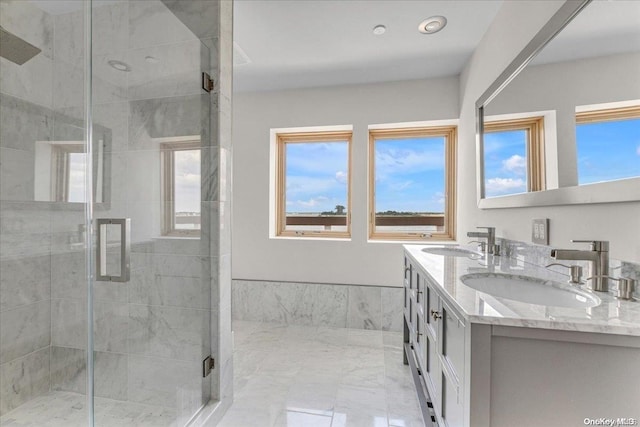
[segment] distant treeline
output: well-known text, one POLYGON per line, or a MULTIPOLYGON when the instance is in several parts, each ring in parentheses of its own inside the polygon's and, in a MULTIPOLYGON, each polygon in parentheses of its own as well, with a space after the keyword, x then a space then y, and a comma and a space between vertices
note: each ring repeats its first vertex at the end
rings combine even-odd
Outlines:
MULTIPOLYGON (((443 215, 443 212, 416 212, 400 211, 388 210, 381 212, 376 212, 376 216, 410 216, 433 215, 443 215)), ((323 216, 330 215, 346 215, 345 208, 341 206, 342 209, 339 209, 335 211, 324 211, 319 214, 323 216)))

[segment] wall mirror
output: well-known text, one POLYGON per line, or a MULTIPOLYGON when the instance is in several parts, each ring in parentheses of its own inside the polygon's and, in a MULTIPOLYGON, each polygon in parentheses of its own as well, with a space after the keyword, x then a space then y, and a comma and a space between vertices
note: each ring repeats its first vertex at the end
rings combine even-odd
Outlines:
POLYGON ((631 201, 640 200, 640 2, 580 0, 566 2, 482 96, 477 102, 477 181, 480 208, 495 208, 631 201))

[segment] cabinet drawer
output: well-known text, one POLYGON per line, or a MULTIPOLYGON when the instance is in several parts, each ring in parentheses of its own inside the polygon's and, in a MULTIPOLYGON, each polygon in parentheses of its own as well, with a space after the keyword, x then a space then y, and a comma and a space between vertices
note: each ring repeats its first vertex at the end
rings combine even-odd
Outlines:
POLYGON ((443 357, 452 369, 457 378, 456 380, 463 377, 464 371, 464 353, 465 327, 464 323, 451 308, 446 302, 442 301, 442 348, 441 353, 443 357))
POLYGON ((464 413, 462 401, 462 393, 456 381, 448 376, 446 370, 443 370, 441 375, 442 387, 442 391, 440 407, 440 415, 447 427, 456 427, 463 426, 463 421, 464 413))

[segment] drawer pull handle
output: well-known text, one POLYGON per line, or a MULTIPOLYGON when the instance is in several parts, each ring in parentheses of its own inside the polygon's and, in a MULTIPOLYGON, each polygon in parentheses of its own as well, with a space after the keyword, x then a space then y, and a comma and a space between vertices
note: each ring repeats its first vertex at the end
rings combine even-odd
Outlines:
POLYGON ((431 311, 431 315, 435 322, 438 319, 442 318, 442 314, 437 311, 432 309, 431 311))

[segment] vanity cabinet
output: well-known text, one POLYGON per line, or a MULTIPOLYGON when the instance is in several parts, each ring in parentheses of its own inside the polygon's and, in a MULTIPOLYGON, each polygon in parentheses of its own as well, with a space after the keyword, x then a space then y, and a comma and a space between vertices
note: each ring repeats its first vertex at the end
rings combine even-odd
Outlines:
MULTIPOLYGON (((580 310, 511 302, 475 290, 460 282, 460 277, 483 267, 477 259, 446 257, 424 253, 421 246, 406 245, 404 265, 405 328, 404 362, 410 365, 426 425, 444 427, 556 427, 583 424, 585 419, 596 419, 609 416, 632 424, 640 420, 640 319, 637 302, 620 301, 609 295, 600 294, 601 305, 580 310), (611 328, 618 328, 618 333, 606 332, 611 328)), ((507 273, 539 275, 539 269, 518 264, 513 271, 504 263, 507 273)))
POLYGON ((465 363, 465 323, 462 316, 448 304, 437 289, 437 286, 420 267, 405 257, 405 279, 404 283, 405 307, 405 343, 410 354, 405 356, 414 358, 419 378, 423 383, 421 388, 428 392, 422 397, 430 416, 439 425, 451 427, 463 425, 464 411, 463 401, 464 395, 463 391, 465 363))

